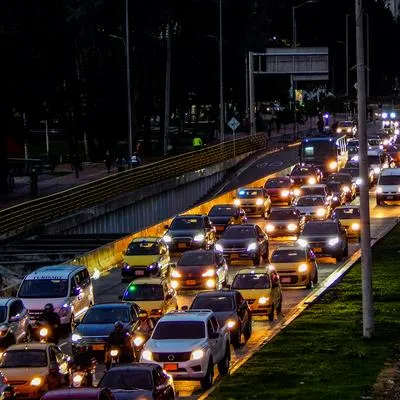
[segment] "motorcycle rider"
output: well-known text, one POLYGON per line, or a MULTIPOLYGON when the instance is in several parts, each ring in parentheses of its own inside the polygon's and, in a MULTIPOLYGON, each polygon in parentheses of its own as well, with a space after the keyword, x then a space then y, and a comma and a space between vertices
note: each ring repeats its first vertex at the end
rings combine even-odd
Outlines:
POLYGON ((38 320, 47 323, 51 329, 50 330, 48 338, 50 342, 58 343, 59 336, 59 332, 58 331, 61 324, 60 318, 59 314, 54 311, 54 307, 53 304, 49 303, 44 306, 44 311, 38 320))
POLYGON ((76 347, 76 352, 74 358, 74 365, 77 370, 84 371, 86 374, 86 382, 87 386, 93 386, 93 374, 97 363, 96 358, 92 355, 86 342, 81 342, 77 348, 76 347))
POLYGON ((128 336, 124 330, 124 326, 123 322, 118 320, 114 323, 115 328, 110 334, 107 341, 107 345, 105 355, 105 360, 106 368, 109 369, 111 362, 111 357, 110 352, 111 348, 115 347, 119 349, 121 357, 127 350, 131 353, 131 349, 128 350, 126 345, 128 336))
POLYGON ((4 389, 1 399, 4 400, 15 400, 16 398, 16 394, 13 387, 11 386, 6 386, 4 389))
POLYGON ((144 337, 145 335, 146 340, 149 338, 154 328, 154 323, 152 319, 148 317, 148 313, 143 311, 139 313, 140 326, 139 324, 138 330, 144 337))

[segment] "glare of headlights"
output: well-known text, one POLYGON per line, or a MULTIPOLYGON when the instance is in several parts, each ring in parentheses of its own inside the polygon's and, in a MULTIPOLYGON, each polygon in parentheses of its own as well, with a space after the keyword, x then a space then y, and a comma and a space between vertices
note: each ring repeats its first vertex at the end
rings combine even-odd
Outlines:
POLYGON ((288 224, 287 228, 288 230, 293 232, 294 231, 297 229, 297 225, 293 223, 289 223, 291 224, 288 224))
POLYGON ((332 201, 338 201, 338 197, 336 196, 335 195, 332 199, 334 200, 332 201))
POLYGON ((171 282, 171 286, 173 289, 177 289, 179 285, 179 283, 177 281, 173 280, 171 282))
POLYGON ((42 383, 42 379, 40 377, 36 377, 32 379, 30 383, 31 386, 40 386, 42 383))
POLYGON ((379 167, 375 167, 373 170, 375 174, 379 174, 380 172, 381 171, 379 167))
POLYGON ((315 177, 311 177, 308 179, 308 183, 311 185, 315 184, 316 183, 316 179, 315 177))
POLYGON ((360 224, 358 223, 354 223, 351 225, 351 229, 354 230, 359 230, 360 228, 360 224))
POLYGON ((386 138, 383 142, 383 146, 384 144, 385 146, 389 144, 389 140, 387 139, 386 138))
POLYGON ((119 351, 120 350, 114 349, 110 351, 110 355, 113 357, 116 357, 118 355, 119 351))
POLYGON ((338 165, 336 161, 333 161, 329 163, 329 168, 330 170, 334 170, 336 169, 338 165))
POLYGON ((215 280, 213 279, 208 279, 206 282, 207 289, 208 288, 214 288, 215 286, 215 280))
POLYGON ((289 190, 282 190, 281 192, 281 196, 284 197, 288 197, 290 193, 289 190))
POLYGON ((141 346, 144 342, 144 338, 139 336, 135 337, 134 341, 133 341, 136 347, 137 347, 141 346))
POLYGON ((316 214, 318 217, 322 217, 325 216, 325 209, 323 208, 319 208, 318 210, 317 208, 316 214))
POLYGON ((297 241, 297 243, 302 247, 306 247, 308 243, 307 240, 300 238, 297 241))
POLYGON ((333 246, 339 243, 339 238, 337 237, 330 239, 328 241, 329 246, 333 246))
POLYGON ((355 185, 361 185, 361 181, 362 182, 360 178, 357 178, 355 183, 357 184, 355 185))
POLYGON ((382 113, 381 115, 383 119, 386 119, 388 115, 387 113, 382 113))
POLYGON ((164 235, 163 239, 165 243, 171 243, 172 241, 172 237, 169 235, 164 235))
POLYGON ((220 252, 223 252, 223 247, 222 245, 217 243, 215 246, 215 249, 220 252))
POLYGON ((267 304, 267 303, 269 299, 268 297, 260 297, 258 301, 259 303, 259 304, 263 305, 267 304))
POLYGON ((296 188, 295 190, 294 188, 293 194, 294 192, 295 196, 299 196, 300 194, 300 189, 296 188))
POLYGON ((347 128, 347 133, 351 133, 352 131, 352 129, 351 128, 347 128))
POLYGON ((376 192, 378 193, 382 193, 383 191, 382 187, 377 187, 376 192))
POLYGON ((397 120, 395 123, 394 121, 394 126, 397 127, 399 126, 399 122, 397 120))
POLYGON ((82 336, 78 334, 73 334, 71 338, 73 342, 76 342, 82 339, 82 336))
POLYGON ((82 382, 83 378, 83 376, 78 374, 73 377, 73 382, 77 384, 80 384, 82 382))
POLYGON ((202 358, 203 358, 204 354, 204 351, 201 349, 200 349, 193 351, 191 354, 191 360, 198 360, 202 358))
POLYGON ((256 201, 256 205, 263 205, 264 203, 263 199, 261 198, 257 198, 256 201))
POLYGON ((239 206, 241 203, 240 199, 234 199, 234 203, 233 201, 234 205, 239 206))
POLYGON ((202 242, 205 238, 204 234, 198 234, 196 235, 195 235, 193 240, 196 242, 202 242))
POLYGON ((400 132, 400 131, 397 127, 395 130, 395 134, 398 135, 400 132))
POLYGON ((391 125, 390 124, 390 122, 388 121, 384 121, 384 125, 387 126, 391 125))
POLYGON ((248 251, 256 250, 257 246, 257 244, 253 242, 252 244, 251 242, 247 248, 247 252, 248 251))
POLYGON ((181 278, 181 273, 176 270, 173 270, 171 273, 171 277, 174 278, 181 278))
POLYGON ((348 186, 344 186, 343 189, 344 192, 347 193, 351 190, 350 189, 348 186))
POLYGON ((141 355, 143 359, 150 361, 152 361, 153 357, 152 354, 152 352, 148 350, 144 350, 141 355))
POLYGON ((390 116, 393 120, 396 116, 396 113, 392 112, 390 115, 390 116))
POLYGON ((41 328, 39 332, 40 336, 43 337, 47 336, 48 334, 48 329, 46 328, 41 328))
POLYGON ((215 276, 215 271, 214 269, 211 269, 207 270, 204 274, 203 272, 202 277, 211 277, 215 276))
POLYGON ((228 328, 231 329, 236 325, 236 322, 233 320, 228 320, 227 325, 228 328))
POLYGON ((341 133, 341 128, 337 128, 336 132, 339 133, 341 133))
POLYGON ((272 224, 267 224, 266 227, 266 231, 269 232, 273 232, 275 230, 275 226, 272 224))
POLYGON ((306 272, 308 270, 308 266, 305 264, 301 264, 298 268, 298 272, 306 272))

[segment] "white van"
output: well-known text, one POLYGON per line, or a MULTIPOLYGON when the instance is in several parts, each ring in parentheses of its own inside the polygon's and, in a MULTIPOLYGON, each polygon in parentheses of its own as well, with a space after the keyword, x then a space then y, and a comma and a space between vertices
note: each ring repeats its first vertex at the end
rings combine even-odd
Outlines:
POLYGON ((59 315, 61 320, 61 324, 71 326, 75 319, 83 315, 94 302, 93 289, 88 270, 85 266, 65 265, 55 265, 42 267, 26 276, 21 283, 16 296, 21 299, 28 310, 31 323, 39 318, 43 312, 45 305, 49 303, 53 304, 55 310, 59 315))
POLYGON ((392 201, 400 201, 400 168, 384 168, 379 177, 376 190, 376 201, 377 205, 381 205, 385 200, 392 201))
POLYGON ((374 176, 373 182, 376 183, 379 175, 384 168, 388 168, 389 166, 387 157, 385 153, 381 150, 368 150, 368 164, 369 168, 373 173, 373 178, 374 176))

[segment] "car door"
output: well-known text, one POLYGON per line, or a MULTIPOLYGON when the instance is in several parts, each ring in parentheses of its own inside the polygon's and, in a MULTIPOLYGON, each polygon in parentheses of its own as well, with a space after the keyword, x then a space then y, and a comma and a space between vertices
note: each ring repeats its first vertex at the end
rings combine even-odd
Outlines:
POLYGON ((161 268, 161 272, 162 270, 165 274, 167 273, 168 265, 170 261, 168 246, 162 242, 160 242, 159 245, 160 262, 161 268))
POLYGON ((268 247, 265 235, 261 229, 258 225, 255 226, 256 230, 257 240, 259 244, 260 250, 260 255, 263 255, 268 252, 268 247))
POLYGON ((219 281, 220 282, 226 282, 227 272, 227 265, 224 258, 221 253, 217 252, 215 252, 215 257, 217 268, 217 273, 219 281))
POLYGON ((212 322, 211 324, 211 319, 207 319, 207 330, 209 341, 211 353, 213 356, 214 362, 219 361, 220 357, 219 343, 219 337, 215 339, 212 338, 213 333, 215 333, 215 331, 212 322))
POLYGON ((10 310, 10 317, 12 313, 17 321, 15 335, 17 342, 21 341, 25 338, 27 334, 27 330, 29 329, 29 318, 27 310, 24 306, 22 301, 16 298, 13 303, 13 311, 10 310))
POLYGON ((9 305, 9 328, 17 343, 21 338, 21 316, 20 314, 22 310, 20 306, 20 302, 16 300, 12 300, 9 305))
POLYGON ((248 312, 247 303, 242 296, 240 292, 236 292, 238 293, 235 293, 235 298, 236 306, 238 317, 239 318, 242 331, 243 331, 244 327, 247 325, 249 317, 248 312))
POLYGON ((84 312, 85 311, 84 306, 85 308, 84 293, 83 289, 81 286, 81 279, 78 272, 71 277, 71 297, 73 298, 74 316, 77 317, 81 316, 84 312))
MULTIPOLYGON (((221 336, 219 335, 218 339, 216 339, 217 352, 215 353, 218 353, 218 360, 219 360, 223 357, 225 353, 225 349, 221 345, 220 341, 222 340, 221 336)), ((220 334, 220 327, 217 319, 215 315, 212 315, 210 319, 214 332, 220 334)))

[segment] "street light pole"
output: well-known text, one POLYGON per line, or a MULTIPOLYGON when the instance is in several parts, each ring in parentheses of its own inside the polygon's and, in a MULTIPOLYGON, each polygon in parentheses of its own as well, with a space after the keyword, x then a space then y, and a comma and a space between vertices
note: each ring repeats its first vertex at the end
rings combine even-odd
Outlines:
POLYGON ((362 4, 362 0, 355 0, 355 9, 357 52, 357 71, 358 119, 359 145, 359 156, 360 160, 359 164, 361 181, 360 190, 360 209, 361 231, 361 256, 362 278, 362 296, 363 318, 363 338, 371 338, 374 330, 373 303, 372 280, 372 262, 370 242, 370 218, 369 199, 368 176, 367 136, 366 125, 366 87, 365 72, 364 49, 363 15, 362 4))
POLYGON ((346 14, 346 59, 345 63, 346 71, 345 78, 346 76, 346 98, 348 98, 349 94, 349 18, 350 14, 346 14))
POLYGON ((364 14, 366 17, 366 27, 367 43, 366 54, 367 62, 366 67, 367 65, 367 88, 366 90, 367 96, 368 99, 370 95, 370 41, 369 22, 369 15, 368 13, 364 13, 364 14))
POLYGON ((133 137, 132 114, 131 87, 130 66, 130 61, 129 26, 129 0, 125 0, 125 42, 126 64, 126 69, 127 91, 127 101, 128 123, 128 147, 129 161, 128 165, 131 166, 132 161, 133 149, 133 137))
POLYGON ((295 6, 292 7, 292 15, 293 39, 293 46, 296 47, 297 45, 297 24, 295 16, 295 10, 307 4, 315 3, 319 1, 317 0, 307 0, 299 5, 295 6))
POLYGON ((222 18, 222 0, 219 0, 219 64, 220 86, 220 127, 221 141, 224 141, 224 129, 225 125, 224 118, 224 96, 223 73, 223 41, 222 18))

